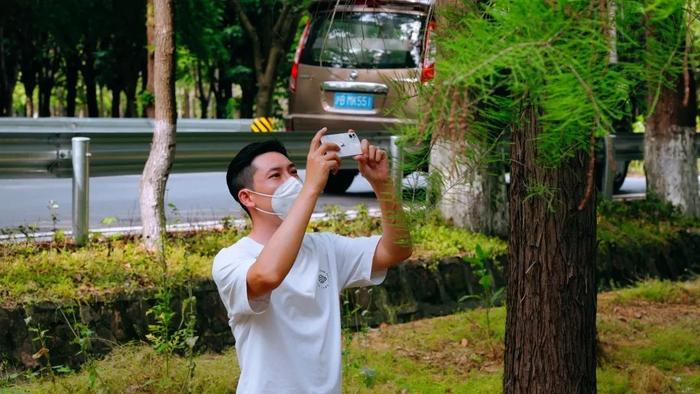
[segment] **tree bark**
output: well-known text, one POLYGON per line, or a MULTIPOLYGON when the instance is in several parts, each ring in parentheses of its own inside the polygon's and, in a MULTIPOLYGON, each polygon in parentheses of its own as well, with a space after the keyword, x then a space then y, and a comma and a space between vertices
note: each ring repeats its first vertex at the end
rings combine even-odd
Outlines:
POLYGON ((0 26, 0 116, 7 117, 12 116, 13 106, 13 93, 17 80, 17 57, 15 51, 8 48, 7 41, 14 39, 11 37, 7 37, 4 26, 0 26))
POLYGON ((126 98, 126 105, 124 115, 124 117, 128 118, 132 118, 137 116, 136 102, 136 89, 137 81, 133 81, 125 86, 124 91, 126 98))
POLYGON ((174 68, 174 27, 173 0, 154 0, 155 28, 154 81, 155 103, 155 114, 153 138, 150 153, 143 172, 140 184, 140 202, 141 216, 143 228, 142 233, 143 242, 146 249, 152 252, 162 250, 165 227, 164 193, 175 151, 176 114, 174 68))
POLYGON ((502 168, 489 168, 488 163, 466 163, 464 149, 479 149, 475 147, 462 146, 446 138, 438 138, 431 148, 430 157, 430 172, 437 171, 440 175, 441 182, 440 199, 438 207, 443 218, 451 221, 456 226, 472 231, 491 235, 506 236, 508 231, 506 186, 502 168))
POLYGON ((445 219, 452 220, 455 225, 473 231, 494 235, 507 236, 508 227, 507 216, 507 203, 505 181, 503 166, 493 165, 489 153, 492 148, 489 136, 479 134, 470 127, 475 110, 470 108, 467 92, 456 90, 450 96, 451 105, 449 118, 443 121, 434 139, 430 154, 430 171, 439 173, 441 182, 440 199, 437 205, 445 219))
MULTIPOLYGON (((154 68, 155 56, 154 52, 155 40, 155 29, 154 0, 147 0, 146 14, 147 46, 147 56, 146 79, 146 89, 152 96, 155 96, 154 77, 155 72, 154 68)), ((155 114, 155 105, 152 103, 145 106, 145 115, 149 118, 154 118, 155 114)))
POLYGON ((239 110, 240 114, 240 118, 253 118, 254 114, 254 106, 255 98, 257 94, 257 88, 253 79, 241 83, 241 89, 242 93, 241 96, 239 110))
POLYGON ((509 255, 507 274, 507 309, 505 347, 504 393, 596 393, 596 295, 595 274, 596 252, 596 227, 595 204, 589 203, 580 211, 577 207, 585 192, 586 152, 581 152, 574 158, 561 163, 560 168, 542 168, 537 163, 536 141, 541 130, 535 108, 528 108, 522 113, 523 125, 514 134, 511 149, 510 222, 509 255))
MULTIPOLYGON (((676 79, 676 88, 662 87, 657 103, 651 115, 646 120, 644 141, 645 155, 644 165, 647 184, 647 193, 655 196, 678 207, 686 215, 700 217, 700 203, 697 164, 694 142, 696 131, 697 97, 693 70, 687 72, 687 106, 683 103, 686 93, 686 80, 679 75, 676 79)), ((647 101, 653 106, 655 92, 651 92, 647 101)))
POLYGON ((97 90, 94 66, 95 59, 94 58, 94 46, 86 45, 84 63, 82 69, 82 74, 86 89, 86 99, 87 103, 88 117, 99 117, 100 115, 97 97, 97 90))
POLYGON ((211 97, 211 89, 207 91, 205 87, 202 72, 202 63, 198 60, 195 66, 194 75, 196 83, 198 95, 198 99, 200 103, 200 111, 201 109, 200 118, 202 119, 206 119, 208 114, 210 97, 211 97))
POLYGON ((119 118, 120 116, 120 90, 116 88, 112 88, 111 91, 112 96, 111 115, 112 118, 119 118))
POLYGON ((66 116, 71 117, 75 117, 76 107, 77 88, 78 76, 78 60, 77 55, 71 54, 66 59, 66 66, 65 70, 66 82, 66 116))

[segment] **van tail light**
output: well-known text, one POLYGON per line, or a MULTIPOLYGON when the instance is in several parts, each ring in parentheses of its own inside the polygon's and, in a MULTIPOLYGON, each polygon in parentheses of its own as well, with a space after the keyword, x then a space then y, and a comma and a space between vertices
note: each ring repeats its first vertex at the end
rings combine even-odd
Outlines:
POLYGON ((299 68, 300 59, 305 45, 308 37, 311 23, 309 20, 306 25, 304 29, 295 53, 294 62, 292 66, 289 84, 289 89, 292 93, 296 91, 299 68))
POLYGON ((423 60, 421 74, 421 82, 425 83, 433 79, 435 75, 435 61, 437 49, 433 39, 433 35, 435 28, 435 22, 431 20, 428 25, 424 42, 425 42, 423 60))

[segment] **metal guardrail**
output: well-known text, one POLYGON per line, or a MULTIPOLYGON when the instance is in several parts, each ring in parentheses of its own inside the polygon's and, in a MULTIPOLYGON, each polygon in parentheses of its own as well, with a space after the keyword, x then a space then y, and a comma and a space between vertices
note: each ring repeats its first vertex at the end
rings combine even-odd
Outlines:
MULTIPOLYGON (((39 119, 17 118, 0 118, 0 178, 55 177, 73 177, 73 235, 79 245, 87 240, 89 176, 140 174, 149 153, 153 127, 152 119, 43 118, 39 119)), ((305 163, 310 141, 316 131, 302 132, 250 133, 251 119, 213 120, 179 119, 177 125, 177 143, 173 172, 191 172, 224 171, 233 156, 248 143, 274 138, 283 143, 287 149, 291 160, 302 168, 305 163)), ((603 194, 612 198, 612 185, 617 161, 644 160, 644 134, 621 134, 607 137, 599 141, 598 157, 604 168, 603 194)), ((385 132, 359 132, 360 135, 389 152, 392 162, 392 172, 400 192, 402 173, 401 152, 396 143, 397 137, 385 132)), ((700 156, 700 133, 695 136, 696 153, 700 156)), ((355 162, 344 160, 343 168, 356 168, 355 162)))
MULTIPOLYGON (((71 137, 90 137, 90 176, 140 174, 149 152, 153 128, 151 119, 42 118, 38 119, 16 118, 0 119, 0 178, 50 177, 72 177, 71 150, 71 137)), ((177 125, 177 144, 173 172, 193 172, 224 171, 234 155, 249 142, 277 139, 285 145, 291 159, 301 167, 305 164, 310 140, 316 132, 300 132, 254 133, 250 132, 251 119, 214 120, 179 119, 177 125)), ((380 132, 357 132, 360 136, 390 152, 391 134, 380 132)), ((356 168, 355 162, 344 160, 343 168, 356 168)))

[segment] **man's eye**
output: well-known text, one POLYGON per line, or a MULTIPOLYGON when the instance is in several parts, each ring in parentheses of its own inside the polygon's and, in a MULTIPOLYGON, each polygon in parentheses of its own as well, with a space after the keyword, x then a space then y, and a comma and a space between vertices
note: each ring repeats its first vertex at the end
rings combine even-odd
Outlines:
POLYGON ((270 175, 270 178, 277 177, 280 175, 278 174, 274 174, 270 175))

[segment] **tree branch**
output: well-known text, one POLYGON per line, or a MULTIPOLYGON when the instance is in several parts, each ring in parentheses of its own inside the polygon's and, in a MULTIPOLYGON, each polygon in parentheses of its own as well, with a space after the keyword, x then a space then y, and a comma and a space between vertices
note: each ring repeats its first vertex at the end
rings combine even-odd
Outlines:
POLYGON ((253 49, 254 65, 256 76, 258 78, 263 75, 264 71, 263 66, 263 57, 260 40, 255 28, 245 13, 239 0, 231 0, 231 4, 236 11, 244 28, 250 37, 253 49))

